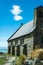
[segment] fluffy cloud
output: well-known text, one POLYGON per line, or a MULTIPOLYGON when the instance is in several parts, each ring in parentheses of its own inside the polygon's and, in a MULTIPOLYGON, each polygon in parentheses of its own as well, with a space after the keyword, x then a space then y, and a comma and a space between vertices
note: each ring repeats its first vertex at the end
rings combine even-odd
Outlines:
POLYGON ((13 5, 13 9, 11 11, 13 15, 17 15, 21 13, 22 12, 24 12, 19 8, 21 7, 17 5, 13 5))
POLYGON ((11 12, 14 16, 14 20, 18 21, 24 19, 22 18, 24 17, 20 16, 21 12, 24 12, 19 8, 21 7, 17 5, 13 5, 13 10, 12 8, 11 12))
POLYGON ((16 21, 21 20, 24 18, 22 16, 18 15, 16 16, 14 16, 14 20, 18 20, 16 21))

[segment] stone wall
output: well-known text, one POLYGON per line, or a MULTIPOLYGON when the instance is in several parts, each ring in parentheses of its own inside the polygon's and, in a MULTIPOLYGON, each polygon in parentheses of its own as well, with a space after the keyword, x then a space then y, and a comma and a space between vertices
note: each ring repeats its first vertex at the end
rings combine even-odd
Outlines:
POLYGON ((40 8, 35 9, 35 16, 34 14, 35 18, 34 17, 35 20, 33 21, 36 21, 36 28, 34 34, 34 48, 43 48, 43 42, 40 40, 43 40, 42 37, 43 39, 43 14, 42 16, 43 12, 43 7, 38 7, 40 8))
MULTIPOLYGON (((29 34, 31 35, 27 35, 23 37, 19 38, 16 40, 10 41, 8 44, 8 46, 11 46, 11 55, 12 53, 12 46, 15 46, 15 57, 17 54, 17 46, 20 45, 20 55, 24 54, 23 53, 24 46, 26 43, 27 47, 27 56, 28 54, 28 53, 32 51, 33 49, 34 44, 34 40, 33 33, 29 34)), ((25 50, 24 49, 24 51, 25 51, 25 50)))

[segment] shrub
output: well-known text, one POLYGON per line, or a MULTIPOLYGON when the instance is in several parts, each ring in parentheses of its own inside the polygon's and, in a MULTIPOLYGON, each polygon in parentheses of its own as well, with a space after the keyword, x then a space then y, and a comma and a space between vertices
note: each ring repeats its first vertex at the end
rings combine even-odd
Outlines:
POLYGON ((34 51, 30 52, 29 57, 29 58, 33 59, 36 58, 43 59, 43 49, 35 49, 34 51))
POLYGON ((17 60, 16 63, 16 65, 22 65, 21 61, 19 60, 17 60))
POLYGON ((20 59, 23 61, 25 61, 26 57, 25 55, 20 55, 19 58, 20 59))
POLYGON ((16 65, 22 65, 22 62, 23 64, 26 58, 26 56, 24 55, 20 55, 18 60, 16 61, 16 65))

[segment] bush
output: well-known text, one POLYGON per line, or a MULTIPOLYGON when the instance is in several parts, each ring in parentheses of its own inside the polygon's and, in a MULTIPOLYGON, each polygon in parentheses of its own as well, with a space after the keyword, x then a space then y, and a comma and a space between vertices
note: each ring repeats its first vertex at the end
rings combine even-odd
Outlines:
POLYGON ((22 65, 22 62, 23 64, 26 58, 26 56, 24 55, 20 55, 18 60, 16 61, 16 65, 22 65))
POLYGON ((23 61, 25 61, 26 57, 25 55, 20 55, 19 58, 20 59, 23 61))
POLYGON ((21 61, 19 60, 17 60, 16 63, 16 65, 22 65, 21 61))
POLYGON ((43 59, 43 49, 36 49, 29 54, 29 58, 33 59, 36 58, 43 59))

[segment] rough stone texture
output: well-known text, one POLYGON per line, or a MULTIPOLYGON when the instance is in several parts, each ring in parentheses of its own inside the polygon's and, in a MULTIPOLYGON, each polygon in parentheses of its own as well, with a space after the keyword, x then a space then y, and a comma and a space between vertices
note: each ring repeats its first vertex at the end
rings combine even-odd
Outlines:
POLYGON ((41 13, 42 15, 43 13, 42 10, 43 12, 43 8, 39 7, 41 8, 39 8, 35 11, 37 12, 36 17, 36 21, 35 19, 36 23, 36 28, 34 34, 34 41, 35 47, 34 48, 40 47, 38 48, 43 48, 43 40, 42 42, 43 38, 43 15, 41 17, 41 13))
POLYGON ((11 46, 11 42, 8 42, 8 46, 11 46))
MULTIPOLYGON (((24 36, 24 37, 18 38, 18 40, 16 42, 13 40, 11 45, 11 42, 9 42, 9 46, 11 46, 11 54, 12 54, 12 46, 14 46, 15 45, 15 55, 17 55, 17 46, 20 45, 20 55, 23 54, 24 45, 27 45, 27 55, 28 55, 28 53, 33 50, 33 44, 35 44, 33 42, 34 41, 33 33, 31 33, 30 35, 24 36), (22 40, 21 39, 22 39, 22 40), (17 42, 17 43, 16 43, 17 42)), ((24 50, 25 51, 25 50, 24 50)))

